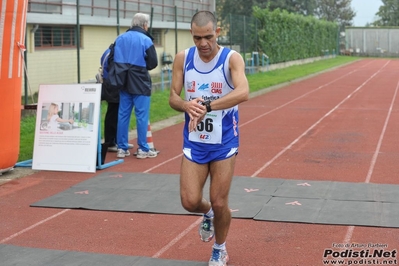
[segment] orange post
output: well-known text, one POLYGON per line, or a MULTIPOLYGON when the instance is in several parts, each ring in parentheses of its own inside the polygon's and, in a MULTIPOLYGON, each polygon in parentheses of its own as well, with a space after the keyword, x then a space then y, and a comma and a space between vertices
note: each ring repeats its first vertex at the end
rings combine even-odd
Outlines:
POLYGON ((25 45, 26 20, 28 0, 2 0, 0 3, 0 55, 1 62, 0 69, 0 162, 0 173, 7 171, 13 167, 17 162, 19 153, 20 137, 21 103, 21 94, 23 71, 23 52, 25 45))
POLYGON ((148 120, 147 138, 147 142, 149 146, 150 150, 151 150, 157 153, 160 153, 160 151, 155 149, 153 141, 151 128, 150 123, 148 120))
POLYGON ((146 134, 147 138, 147 141, 148 145, 151 150, 155 150, 155 149, 153 141, 151 129, 150 122, 148 122, 147 135, 146 134))

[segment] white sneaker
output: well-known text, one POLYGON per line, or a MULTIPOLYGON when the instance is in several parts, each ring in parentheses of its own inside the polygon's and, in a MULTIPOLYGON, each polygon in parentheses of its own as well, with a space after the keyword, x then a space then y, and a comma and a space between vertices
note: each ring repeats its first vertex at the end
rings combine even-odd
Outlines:
POLYGON ((117 153, 117 157, 119 158, 123 158, 127 156, 130 156, 130 152, 128 150, 124 151, 123 149, 118 149, 117 153))
MULTIPOLYGON (((109 147, 108 148, 108 152, 118 152, 118 147, 116 144, 115 146, 109 147)), ((128 144, 128 149, 133 149, 134 145, 129 143, 128 144)))
POLYGON ((218 249, 213 248, 211 258, 210 258, 208 266, 227 266, 228 260, 229 262, 229 257, 226 250, 218 249))
POLYGON ((145 152, 140 149, 138 149, 136 157, 139 159, 152 158, 157 157, 158 153, 154 151, 150 150, 147 152, 145 152))
MULTIPOLYGON (((155 149, 156 148, 150 148, 150 150, 158 154, 160 153, 160 151, 155 149)), ((137 156, 138 150, 137 148, 137 151, 132 154, 135 156, 137 156)))
POLYGON ((207 218, 204 214, 202 222, 200 223, 198 232, 199 232, 200 237, 203 242, 207 242, 211 241, 214 236, 214 232, 213 217, 211 218, 207 218))

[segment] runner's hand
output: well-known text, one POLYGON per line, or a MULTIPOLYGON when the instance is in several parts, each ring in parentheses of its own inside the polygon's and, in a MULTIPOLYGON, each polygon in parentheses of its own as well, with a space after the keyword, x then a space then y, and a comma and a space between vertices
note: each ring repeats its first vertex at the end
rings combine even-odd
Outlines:
POLYGON ((206 107, 202 105, 203 99, 201 98, 197 98, 189 102, 188 110, 187 112, 190 118, 189 125, 189 132, 196 131, 196 128, 198 124, 202 121, 206 113, 206 107))
POLYGON ((189 132, 197 131, 196 130, 197 126, 204 118, 206 114, 206 111, 202 116, 198 117, 194 117, 194 119, 190 119, 189 126, 189 132))

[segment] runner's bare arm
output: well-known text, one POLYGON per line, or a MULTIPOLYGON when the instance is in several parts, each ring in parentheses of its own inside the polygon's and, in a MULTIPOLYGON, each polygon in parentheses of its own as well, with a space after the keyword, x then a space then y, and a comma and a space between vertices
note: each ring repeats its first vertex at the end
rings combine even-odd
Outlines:
POLYGON ((245 64, 243 59, 241 55, 235 52, 230 56, 229 66, 234 88, 236 88, 233 91, 223 97, 211 102, 211 106, 212 110, 217 110, 226 109, 236 105, 249 99, 249 88, 248 81, 245 74, 245 64))

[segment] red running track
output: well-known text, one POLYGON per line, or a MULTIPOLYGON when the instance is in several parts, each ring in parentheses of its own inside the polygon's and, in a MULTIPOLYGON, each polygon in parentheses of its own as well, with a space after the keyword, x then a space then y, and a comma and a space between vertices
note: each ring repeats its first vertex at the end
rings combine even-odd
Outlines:
MULTIPOLYGON (((324 180, 367 183, 399 184, 398 176, 399 150, 399 104, 398 95, 399 85, 399 60, 377 59, 364 59, 289 85, 251 99, 240 106, 241 147, 237 159, 235 175, 259 178, 276 178, 306 180, 324 180)), ((0 185, 0 243, 28 247, 150 257, 208 262, 212 243, 202 243, 197 236, 198 217, 151 214, 60 209, 29 207, 32 203, 55 194, 96 175, 92 174, 41 171, 32 175, 0 185)), ((229 265, 283 265, 323 265, 323 255, 326 249, 341 251, 337 244, 382 244, 386 250, 398 249, 398 229, 371 227, 327 225, 257 221, 242 219, 233 219, 228 239, 227 246, 231 259, 229 265)), ((161 151, 157 158, 138 161, 135 157, 125 158, 125 162, 101 171, 164 173, 178 174, 181 160, 181 123, 152 133, 156 148, 161 151)), ((107 159, 113 159, 114 154, 108 152, 107 159)))

